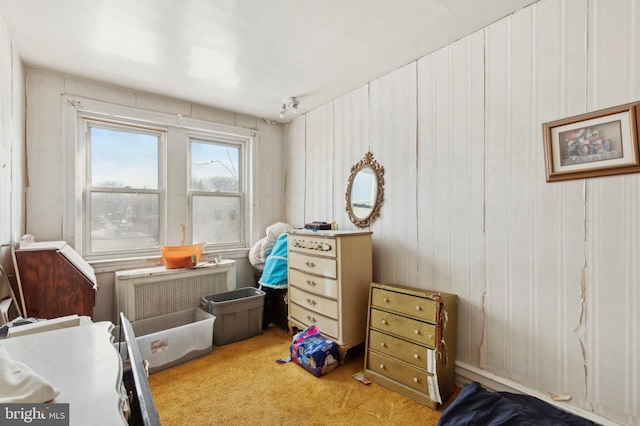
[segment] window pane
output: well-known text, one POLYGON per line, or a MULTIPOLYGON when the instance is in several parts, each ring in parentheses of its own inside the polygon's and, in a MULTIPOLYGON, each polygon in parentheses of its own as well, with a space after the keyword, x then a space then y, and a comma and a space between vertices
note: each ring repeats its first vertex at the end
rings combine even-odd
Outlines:
POLYGON ((224 243, 240 243, 241 233, 240 197, 195 196, 193 198, 193 243, 206 242, 209 244, 224 243))
POLYGON ((91 148, 91 186, 98 187, 152 189, 158 189, 158 162, 160 134, 154 133, 145 133, 90 126, 91 148))
POLYGON ((240 148, 236 146, 197 141, 191 140, 191 190, 206 191, 239 192, 239 168, 240 148))
POLYGON ((152 248, 157 246, 159 234, 159 194, 130 194, 97 192, 91 194, 91 239, 90 246, 93 253, 152 248))

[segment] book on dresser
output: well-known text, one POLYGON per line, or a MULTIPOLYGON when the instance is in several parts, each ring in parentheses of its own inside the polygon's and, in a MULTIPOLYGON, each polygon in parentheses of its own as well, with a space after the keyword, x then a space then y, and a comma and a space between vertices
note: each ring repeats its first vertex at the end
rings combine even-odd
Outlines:
POLYGON ((373 283, 370 285, 368 327, 364 367, 365 377, 378 384, 397 392, 433 409, 438 408, 455 389, 454 379, 456 350, 457 295, 404 286, 389 284, 373 283))

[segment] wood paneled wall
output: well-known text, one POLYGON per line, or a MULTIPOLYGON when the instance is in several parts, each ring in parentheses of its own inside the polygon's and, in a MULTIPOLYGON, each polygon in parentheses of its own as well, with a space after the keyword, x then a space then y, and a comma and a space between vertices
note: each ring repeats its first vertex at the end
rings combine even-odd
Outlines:
MULTIPOLYGON (((4 206, 0 214, 0 244, 11 243, 11 210, 5 207, 11 206, 11 184, 12 168, 11 141, 13 124, 12 119, 12 52, 11 45, 4 21, 0 20, 0 205, 4 206)), ((0 257, 4 253, 0 253, 0 257)))
MULTIPOLYGON (((0 244, 10 244, 21 237, 24 232, 24 202, 25 176, 23 172, 25 157, 25 134, 24 129, 25 107, 24 95, 25 91, 24 76, 24 68, 13 47, 4 21, 0 18, 0 244)), ((13 269, 9 247, 0 247, 0 263, 11 276, 13 269)))
POLYGON ((640 6, 633 0, 543 0, 297 119, 287 128, 287 151, 288 177, 286 219, 298 227, 309 220, 336 220, 342 229, 354 227, 343 213, 349 168, 369 150, 385 169, 385 199, 378 220, 371 226, 374 242, 374 280, 456 293, 459 297, 457 374, 472 372, 492 383, 498 382, 539 395, 570 395, 564 406, 603 421, 640 426, 640 270, 637 260, 640 253, 640 174, 546 183, 541 124, 545 122, 640 99, 640 6))

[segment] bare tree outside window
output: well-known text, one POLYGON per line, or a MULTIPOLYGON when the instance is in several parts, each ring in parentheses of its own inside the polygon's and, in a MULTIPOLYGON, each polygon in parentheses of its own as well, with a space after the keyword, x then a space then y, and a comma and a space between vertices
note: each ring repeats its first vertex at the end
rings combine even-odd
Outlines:
POLYGON ((144 248, 152 248, 158 245, 160 196, 159 191, 159 149, 161 135, 155 132, 146 132, 134 129, 106 126, 100 123, 89 123, 90 145, 90 182, 88 203, 90 221, 89 246, 91 253, 97 253, 134 250, 144 248))
POLYGON ((197 242, 203 241, 209 244, 235 244, 241 241, 242 233, 242 205, 243 201, 242 192, 241 167, 241 147, 237 145, 219 142, 191 140, 191 181, 193 240, 197 242))

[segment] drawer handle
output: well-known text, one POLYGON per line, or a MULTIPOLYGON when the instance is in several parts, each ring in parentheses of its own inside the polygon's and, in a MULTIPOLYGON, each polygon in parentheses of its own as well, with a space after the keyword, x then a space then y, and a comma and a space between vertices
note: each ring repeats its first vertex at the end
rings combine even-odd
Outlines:
POLYGON ((316 323, 318 321, 315 318, 308 315, 307 318, 310 322, 316 323))
POLYGON ((415 354, 413 355, 415 359, 419 359, 419 355, 417 353, 413 353, 415 354))
POLYGON ((389 299, 387 297, 383 297, 383 301, 387 303, 389 303, 389 299))
POLYGON ((420 335, 420 331, 417 329, 415 329, 414 332, 414 334, 418 335, 419 333, 420 335))
POLYGON ((331 246, 327 243, 317 244, 316 250, 325 251, 329 251, 331 250, 331 246))
POLYGON ((318 284, 314 281, 312 280, 308 280, 306 281, 307 285, 308 285, 312 287, 316 286, 318 284))
POLYGON ((415 307, 416 311, 420 311, 421 309, 422 308, 418 305, 415 307))
POLYGON ((385 347, 386 346, 384 342, 381 342, 380 345, 381 347, 385 347))
POLYGON ((327 243, 320 244, 313 241, 295 240, 292 242, 292 246, 296 248, 300 248, 305 250, 309 250, 330 251, 331 249, 331 245, 327 243))
POLYGON ((388 322, 384 319, 382 319, 381 322, 383 325, 386 325, 387 323, 388 322))
POLYGON ((316 301, 308 298, 308 299, 305 300, 311 305, 314 306, 316 305, 316 301))
POLYGON ((385 369, 385 365, 381 363, 380 365, 380 369, 385 369))
POLYGON ((420 380, 416 377, 414 377, 413 380, 415 383, 418 383, 419 381, 420 380))
POLYGON ((313 268, 317 265, 313 262, 311 261, 307 261, 306 260, 305 265, 311 268, 313 268))

